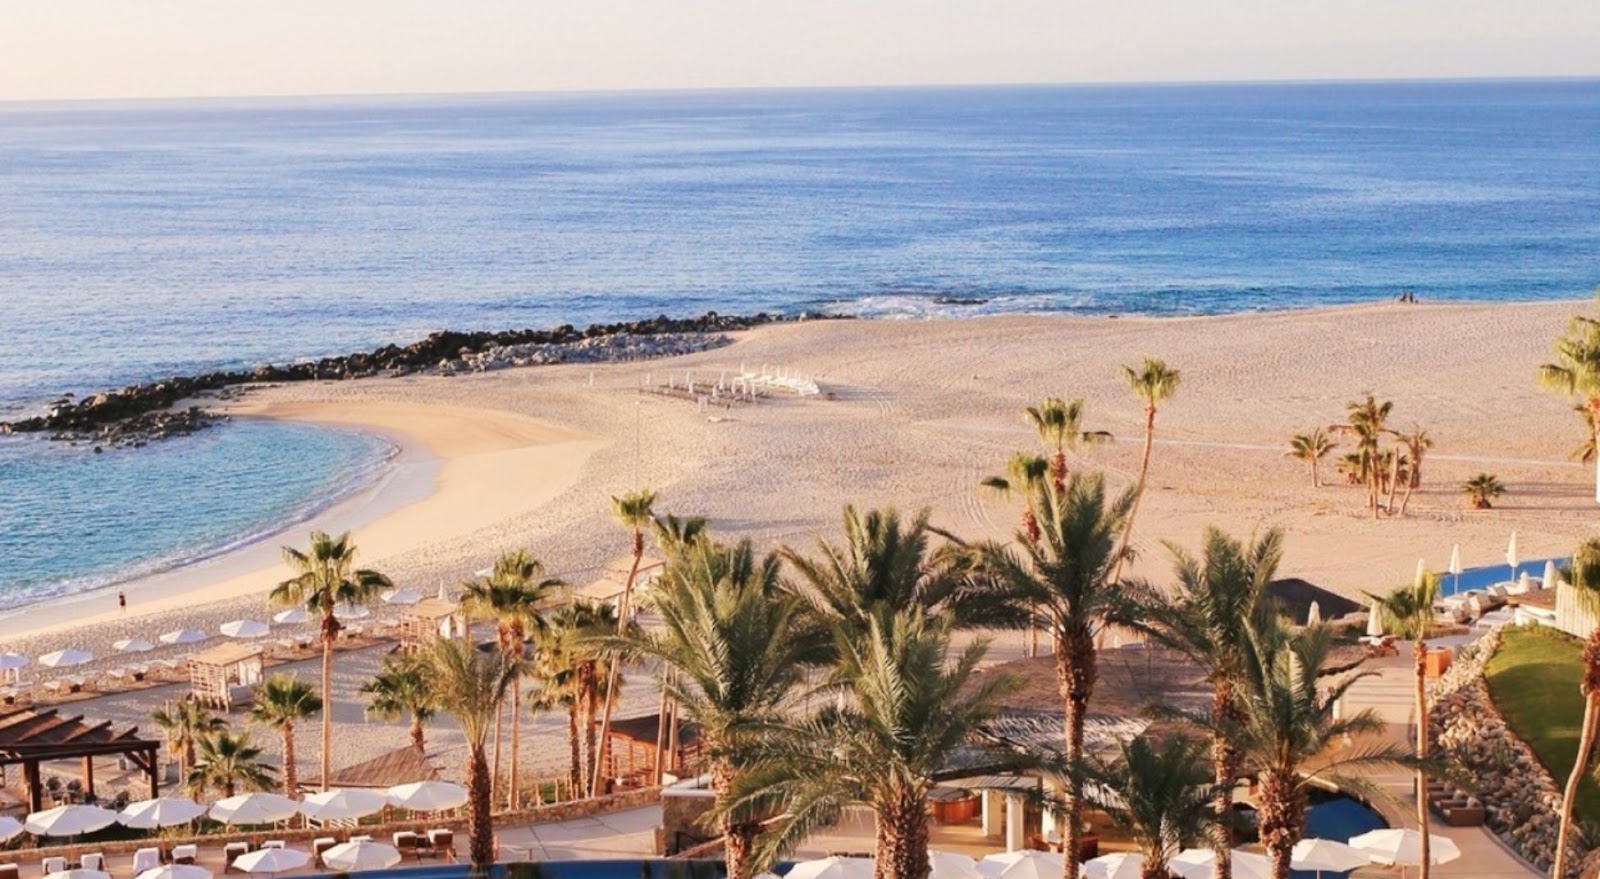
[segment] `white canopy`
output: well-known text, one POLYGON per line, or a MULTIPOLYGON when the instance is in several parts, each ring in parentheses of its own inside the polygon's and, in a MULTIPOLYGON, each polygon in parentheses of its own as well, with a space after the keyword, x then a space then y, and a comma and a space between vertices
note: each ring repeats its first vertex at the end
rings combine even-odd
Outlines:
POLYGON ((978 862, 978 871, 989 879, 1060 879, 1064 872, 1064 857, 1061 853, 1029 850, 1017 851, 987 855, 978 862))
POLYGON ((265 623, 256 620, 242 619, 223 623, 219 628, 222 634, 228 637, 242 639, 251 639, 264 637, 270 633, 270 627, 265 623))
POLYGON ((45 874, 42 879, 111 879, 110 874, 104 871, 76 869, 61 871, 45 874))
POLYGON ((6 652, 8 653, 0 653, 0 670, 12 670, 21 668, 27 666, 29 663, 28 657, 22 654, 6 652))
POLYGON ((875 872, 874 859, 832 856, 824 858, 805 861, 795 864, 785 876, 785 879, 873 879, 875 872))
POLYGON ((424 781, 394 786, 388 789, 389 797, 394 806, 412 811, 433 812, 457 808, 467 803, 468 794, 465 788, 454 783, 438 781, 424 781))
POLYGON ((929 855, 931 870, 930 879, 980 879, 981 875, 978 871, 976 859, 963 854, 943 851, 930 851, 929 855))
POLYGON ((1088 879, 1142 879, 1143 855, 1133 852, 1118 852, 1093 858, 1082 865, 1082 875, 1088 879))
POLYGON ((41 655, 37 661, 40 666, 51 668, 67 667, 85 664, 93 660, 93 655, 85 650, 74 648, 68 648, 41 655))
POLYGON ((340 844, 328 849, 323 855, 323 864, 331 869, 349 871, 355 871, 390 868, 398 864, 401 859, 400 853, 394 846, 373 841, 363 840, 340 844))
POLYGON ((310 863, 310 855, 302 851, 284 848, 264 848, 239 856, 233 861, 232 866, 247 873, 277 873, 300 869, 310 863))
POLYGON ((75 836, 103 829, 116 821, 118 813, 96 806, 76 804, 60 806, 28 815, 24 827, 28 832, 37 836, 75 836))
POLYGON ((131 803, 119 814, 118 821, 125 826, 138 829, 153 829, 186 824, 206 814, 206 807, 184 797, 163 797, 131 803))
POLYGON ((340 604, 335 606, 334 611, 334 616, 340 620, 352 620, 370 617, 372 614, 371 610, 363 606, 346 604, 340 604))
MULTIPOLYGON (((1401 866, 1421 866, 1421 833, 1411 829, 1379 829, 1353 837, 1349 841, 1350 846, 1367 854, 1374 863, 1401 866)), ((1451 862, 1461 857, 1461 851, 1449 837, 1430 834, 1430 863, 1436 865, 1451 862)))
POLYGON ((209 636, 204 632, 192 629, 180 629, 161 634, 158 639, 162 644, 171 645, 186 645, 205 641, 209 636))
POLYGON ((137 874, 136 879, 213 879, 213 874, 204 868, 196 865, 174 864, 169 864, 137 874))
POLYGON ((8 816, 0 816, 0 843, 7 842, 24 832, 24 828, 23 823, 12 817, 8 816))
POLYGON ((154 644, 144 638, 131 638, 115 641, 112 646, 116 651, 124 653, 136 653, 149 652, 155 648, 154 644))
MULTIPOLYGON (((1172 872, 1186 879, 1210 879, 1216 855, 1212 849, 1187 849, 1172 858, 1169 865, 1172 872)), ((1235 849, 1230 852, 1230 862, 1233 876, 1237 879, 1271 879, 1272 873, 1269 859, 1263 855, 1235 849)))
POLYGON ((409 588, 387 590, 380 595, 385 603, 393 605, 413 605, 421 601, 423 596, 416 590, 409 588))
POLYGON ((327 791, 305 796, 298 810, 307 817, 325 821, 356 819, 377 813, 389 804, 389 798, 385 792, 365 789, 334 789, 327 791))
POLYGON ((281 611, 273 615, 272 620, 274 624, 285 625, 293 625, 302 624, 308 621, 310 615, 302 608, 295 607, 281 611))
POLYGON ((1292 851, 1291 869, 1318 872, 1347 872, 1371 864, 1371 858, 1364 852, 1344 843, 1328 839, 1308 838, 1296 843, 1292 851))
POLYGON ((299 812, 299 803, 279 794, 264 792, 253 792, 220 800, 211 807, 209 814, 211 818, 227 824, 265 824, 288 820, 299 812))

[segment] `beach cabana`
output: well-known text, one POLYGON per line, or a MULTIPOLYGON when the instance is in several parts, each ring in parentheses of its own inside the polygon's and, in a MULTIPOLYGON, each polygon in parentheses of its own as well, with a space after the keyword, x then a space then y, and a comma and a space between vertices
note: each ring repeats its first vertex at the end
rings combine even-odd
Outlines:
POLYGON ((362 762, 334 770, 329 785, 340 788, 371 789, 385 789, 397 785, 436 780, 440 773, 439 768, 428 762, 425 756, 410 744, 362 762))
POLYGON ((56 710, 15 709, 10 711, 0 711, 0 771, 11 765, 21 765, 31 811, 40 811, 43 807, 43 787, 40 769, 41 763, 75 759, 82 759, 84 788, 90 794, 95 792, 93 758, 103 756, 121 756, 148 775, 151 798, 159 796, 159 780, 158 773, 160 742, 139 738, 136 727, 117 732, 109 721, 94 725, 85 722, 81 716, 64 717, 56 710))
POLYGON ((226 643, 192 655, 189 659, 191 695, 202 703, 224 711, 229 711, 236 697, 234 687, 251 688, 260 683, 263 676, 263 648, 258 645, 237 643, 226 643))
POLYGON ((432 644, 436 638, 456 639, 465 637, 466 629, 460 606, 453 602, 435 597, 421 600, 407 608, 397 624, 396 632, 401 647, 408 650, 417 650, 432 644))
MULTIPOLYGON (((655 774, 658 756, 657 745, 660 714, 612 720, 603 752, 606 762, 604 778, 632 781, 644 779, 655 774)), ((676 751, 668 745, 664 767, 668 772, 683 777, 694 775, 699 770, 702 746, 697 725, 680 721, 676 751)))

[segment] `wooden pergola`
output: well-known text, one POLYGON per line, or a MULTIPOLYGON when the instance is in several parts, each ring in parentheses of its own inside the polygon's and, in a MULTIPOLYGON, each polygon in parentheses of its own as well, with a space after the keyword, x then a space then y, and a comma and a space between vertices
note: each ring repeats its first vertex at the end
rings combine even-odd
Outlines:
MULTIPOLYGON (((611 722, 604 748, 605 768, 604 777, 614 779, 635 779, 656 774, 658 756, 657 743, 660 720, 658 713, 645 716, 625 719, 615 719, 611 722)), ((699 770, 702 745, 697 725, 684 722, 678 725, 676 750, 667 745, 663 768, 681 777, 694 774, 699 770)))
POLYGON ((160 742, 139 738, 135 726, 120 732, 113 730, 110 721, 92 725, 83 721, 82 716, 62 717, 57 709, 40 710, 25 708, 0 712, 0 769, 13 765, 21 765, 32 812, 42 810, 44 789, 40 769, 41 763, 81 758, 85 793, 93 794, 95 789, 93 758, 100 756, 123 756, 148 775, 151 799, 159 796, 159 778, 158 774, 160 742))
POLYGON ((263 675, 263 648, 258 645, 226 643, 189 656, 189 662, 192 696, 202 703, 226 712, 232 708, 232 687, 236 685, 250 687, 261 682, 263 675))
POLYGON ((464 621, 460 619, 461 607, 456 603, 438 598, 427 598, 408 608, 397 624, 396 632, 401 648, 414 651, 426 647, 439 637, 454 639, 465 637, 466 627, 464 621))

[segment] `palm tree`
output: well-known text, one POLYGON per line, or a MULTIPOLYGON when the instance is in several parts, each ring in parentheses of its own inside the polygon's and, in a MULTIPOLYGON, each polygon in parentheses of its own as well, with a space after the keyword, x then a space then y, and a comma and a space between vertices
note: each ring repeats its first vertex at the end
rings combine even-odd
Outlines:
MULTIPOLYGON (((1553 341, 1554 361, 1539 366, 1539 380, 1542 385, 1572 399, 1587 413, 1592 444, 1600 441, 1600 320, 1580 315, 1571 318, 1566 332, 1553 341)), ((1600 503, 1600 466, 1596 468, 1596 500, 1600 503)), ((1600 287, 1596 287, 1596 297, 1600 301, 1600 287)))
MULTIPOLYGON (((522 657, 525 652, 525 642, 530 633, 543 635, 548 627, 541 611, 555 591, 565 586, 562 580, 544 577, 543 563, 521 550, 503 554, 487 578, 467 584, 462 595, 463 608, 468 614, 491 618, 496 621, 498 645, 502 652, 522 657)), ((512 688, 510 704, 512 720, 509 796, 512 809, 520 806, 520 761, 521 687, 512 688)), ((493 777, 498 785, 500 764, 501 718, 496 718, 493 777)))
MULTIPOLYGON (((799 598, 778 590, 779 559, 770 554, 757 562, 748 540, 730 548, 703 539, 669 566, 654 586, 653 603, 663 622, 660 630, 638 638, 639 650, 664 664, 663 687, 697 725, 710 757, 711 788, 719 803, 725 802, 749 759, 751 729, 778 722, 804 680, 818 632, 799 598)), ((725 809, 720 812, 729 879, 750 879, 753 843, 759 831, 762 813, 749 809, 725 809)))
MULTIPOLYGON (((613 692, 600 666, 613 652, 606 646, 618 632, 618 617, 614 605, 583 598, 577 598, 548 617, 549 633, 539 646, 536 660, 543 685, 541 705, 566 704, 569 709, 569 725, 572 772, 569 780, 573 790, 580 795, 590 795, 589 781, 595 778, 600 763, 597 752, 596 720, 602 702, 613 692)), ((620 688, 620 677, 613 685, 620 688)))
POLYGON ((1355 435, 1357 446, 1356 450, 1359 478, 1367 484, 1369 508, 1374 518, 1378 517, 1379 485, 1383 472, 1381 439, 1394 404, 1390 401, 1377 401, 1370 392, 1365 399, 1346 403, 1347 417, 1346 423, 1331 426, 1332 430, 1355 435))
MULTIPOLYGON (((622 635, 625 627, 632 620, 631 605, 632 594, 645 549, 645 530, 654 527, 653 506, 657 499, 657 493, 647 488, 612 498, 613 518, 632 534, 632 560, 630 569, 618 607, 618 636, 622 635)), ((613 653, 605 682, 606 697, 600 731, 601 748, 607 747, 613 704, 611 696, 616 686, 622 658, 621 653, 613 653)), ((600 784, 599 772, 605 760, 601 759, 595 761, 594 771, 589 780, 591 793, 598 792, 600 784)))
MULTIPOLYGON (((1130 546, 1133 525, 1146 485, 1153 444, 1155 420, 1158 405, 1172 397, 1180 386, 1181 376, 1179 371, 1171 368, 1161 359, 1145 357, 1139 368, 1124 366, 1124 375, 1134 395, 1144 402, 1146 419, 1144 443, 1140 470, 1133 496, 1133 502, 1124 521, 1121 545, 1125 549, 1130 546)), ((1115 568, 1116 576, 1120 576, 1121 565, 1126 553, 1120 554, 1115 568)))
MULTIPOLYGON (((1436 615, 1434 606, 1439 596, 1439 578, 1430 572, 1420 571, 1414 584, 1400 587, 1381 597, 1368 594, 1374 600, 1385 625, 1386 632, 1414 641, 1415 677, 1416 757, 1420 764, 1428 758, 1428 710, 1426 690, 1428 648, 1426 642, 1435 623, 1436 615)), ((1431 868, 1428 837, 1430 821, 1425 774, 1419 767, 1415 780, 1418 820, 1421 836, 1419 879, 1427 879, 1431 868)))
MULTIPOLYGON (((1564 792, 1559 819, 1558 840, 1553 858, 1552 879, 1564 879, 1566 858, 1571 830, 1573 808, 1579 785, 1591 762, 1600 716, 1600 623, 1596 624, 1582 650, 1583 675, 1579 684, 1585 704, 1578 749, 1564 792)), ((1600 620, 1600 539, 1592 538, 1580 544, 1574 555, 1569 575, 1565 578, 1578 602, 1594 620, 1600 620)))
MULTIPOLYGON (((341 626, 334 614, 337 605, 360 606, 372 602, 381 591, 392 586, 389 579, 376 571, 353 568, 356 549, 348 531, 334 538, 322 531, 312 531, 308 551, 303 552, 291 547, 282 548, 284 560, 297 575, 279 583, 270 594, 271 602, 281 606, 303 606, 320 616, 320 635, 323 647, 321 693, 330 695, 334 646, 341 626)), ((323 712, 320 775, 319 785, 324 792, 328 789, 331 766, 331 735, 332 721, 331 698, 328 710, 323 712)))
POLYGON ((1121 745, 1119 759, 1112 762, 1092 761, 1087 771, 1095 804, 1132 837, 1142 857, 1141 870, 1143 879, 1169 879, 1169 859, 1190 841, 1203 836, 1207 823, 1207 810, 1213 795, 1209 775, 1202 767, 1203 749, 1180 735, 1158 744, 1147 735, 1140 735, 1121 745))
POLYGON ((1467 496, 1473 509, 1484 510, 1492 508, 1492 500, 1499 497, 1505 493, 1505 487, 1494 474, 1484 473, 1478 473, 1461 485, 1461 492, 1467 496))
POLYGON ((1371 709, 1336 718, 1336 707, 1354 682, 1367 675, 1348 675, 1325 684, 1321 676, 1333 643, 1328 628, 1318 625, 1290 633, 1271 617, 1248 640, 1248 672, 1239 687, 1240 720, 1230 728, 1236 747, 1257 775, 1260 839, 1266 849, 1275 879, 1288 879, 1293 846, 1304 834, 1308 789, 1323 785, 1361 793, 1373 787, 1359 772, 1372 768, 1418 765, 1404 750, 1391 745, 1368 744, 1346 746, 1346 738, 1380 734, 1386 725, 1371 709))
POLYGON ((668 561, 690 548, 706 535, 708 524, 707 518, 697 516, 680 517, 674 514, 668 514, 653 520, 652 529, 657 545, 668 561))
POLYGON ((414 747, 420 755, 426 751, 425 723, 437 713, 438 697, 436 688, 430 680, 426 663, 417 655, 403 652, 387 655, 379 672, 372 680, 361 686, 359 692, 367 697, 366 710, 384 720, 393 722, 407 715, 410 719, 410 737, 414 747))
POLYGON ((1212 526, 1205 531, 1199 559, 1173 544, 1167 544, 1176 579, 1176 587, 1164 596, 1147 596, 1132 626, 1162 644, 1180 652, 1202 669, 1213 690, 1209 716, 1214 731, 1210 741, 1213 794, 1212 813, 1216 821, 1214 879, 1230 879, 1231 865, 1227 853, 1232 847, 1233 788, 1241 772, 1240 759, 1226 730, 1239 719, 1234 689, 1246 670, 1246 645, 1262 614, 1272 610, 1262 598, 1282 559, 1283 533, 1273 528, 1246 546, 1212 526))
POLYGON ((1427 451, 1433 447, 1434 442, 1427 432, 1419 426, 1414 425, 1409 433, 1395 433, 1404 449, 1407 475, 1404 493, 1399 511, 1400 517, 1404 516, 1414 489, 1420 486, 1422 461, 1427 451))
POLYGON ((190 696, 186 696, 151 713, 152 722, 165 733, 171 751, 179 757, 180 775, 186 778, 196 762, 196 746, 200 739, 214 732, 227 729, 227 722, 222 718, 216 716, 202 703, 190 696))
POLYGON ((949 654, 949 623, 914 611, 868 617, 864 634, 836 629, 837 675, 846 698, 797 723, 767 731, 759 755, 735 781, 728 799, 714 814, 772 809, 781 813, 758 844, 757 862, 767 865, 815 831, 836 821, 846 805, 863 802, 876 813, 876 874, 883 879, 926 879, 929 873, 929 795, 935 776, 993 713, 995 700, 1015 684, 1006 676, 974 674, 987 646, 980 640, 952 659, 949 654))
MULTIPOLYGON (((1027 500, 1041 527, 1040 541, 1029 543, 1019 534, 1025 557, 1019 558, 1004 546, 988 545, 979 550, 986 566, 1008 592, 1039 607, 1050 623, 1059 685, 1065 712, 1065 758, 1071 766, 1083 766, 1085 718, 1097 675, 1096 636, 1103 624, 1118 619, 1125 602, 1121 583, 1114 572, 1127 551, 1116 539, 1133 506, 1135 490, 1131 490, 1108 502, 1103 474, 1079 472, 1070 475, 1063 493, 1048 481, 1032 485, 1027 500)), ((1078 876, 1082 804, 1081 776, 1070 774, 1065 795, 1065 836, 1066 876, 1078 876)))
MULTIPOLYGON (((1025 495, 1029 486, 1050 474, 1051 464, 1047 458, 1031 453, 1017 452, 1007 462, 1006 475, 986 478, 979 485, 995 490, 1005 497, 1025 495)), ((1039 529, 1031 510, 1024 504, 1021 515, 1022 529, 1029 540, 1036 541, 1039 537, 1039 529)))
POLYGON ((1084 446, 1104 444, 1113 441, 1113 435, 1106 431, 1084 429, 1081 424, 1084 401, 1080 398, 1068 402, 1054 396, 1045 398, 1039 406, 1030 406, 1025 409, 1026 416, 1041 438, 1053 451, 1049 466, 1050 476, 1058 483, 1058 487, 1063 486, 1067 475, 1066 452, 1070 450, 1075 452, 1084 446))
POLYGON ((253 745, 248 734, 219 729, 198 739, 198 760, 186 776, 187 788, 197 797, 210 787, 218 790, 223 798, 235 796, 241 786, 253 790, 269 790, 274 784, 270 767, 261 762, 262 749, 253 745))
POLYGON ((499 651, 483 652, 470 643, 454 639, 438 638, 423 656, 438 693, 440 708, 455 720, 467 744, 466 785, 469 793, 468 808, 469 859, 474 870, 486 870, 494 861, 491 779, 486 747, 489 733, 499 714, 508 690, 514 687, 522 671, 522 661, 516 656, 499 651))
POLYGON ((298 789, 295 750, 294 726, 323 709, 322 701, 312 687, 294 675, 275 674, 267 678, 258 690, 248 717, 252 722, 278 730, 283 740, 283 787, 285 795, 293 797, 298 789))
POLYGON ((1318 468, 1319 461, 1336 449, 1336 443, 1329 437, 1320 425, 1308 433, 1299 433, 1291 437, 1289 450, 1285 455, 1308 463, 1314 488, 1321 486, 1318 468))

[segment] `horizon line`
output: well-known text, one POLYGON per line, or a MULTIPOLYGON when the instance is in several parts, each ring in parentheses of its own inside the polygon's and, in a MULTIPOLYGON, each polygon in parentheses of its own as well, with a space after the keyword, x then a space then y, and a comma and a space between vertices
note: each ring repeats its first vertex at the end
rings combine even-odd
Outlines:
POLYGON ((830 85, 753 85, 598 88, 502 89, 498 90, 217 94, 35 98, 0 98, 0 108, 9 109, 30 106, 215 102, 348 100, 375 99, 549 97, 748 93, 883 91, 911 91, 1050 88, 1075 89, 1347 85, 1436 85, 1482 83, 1600 83, 1600 73, 1569 75, 1370 77, 1272 78, 1259 79, 1016 81, 834 84, 830 85))

